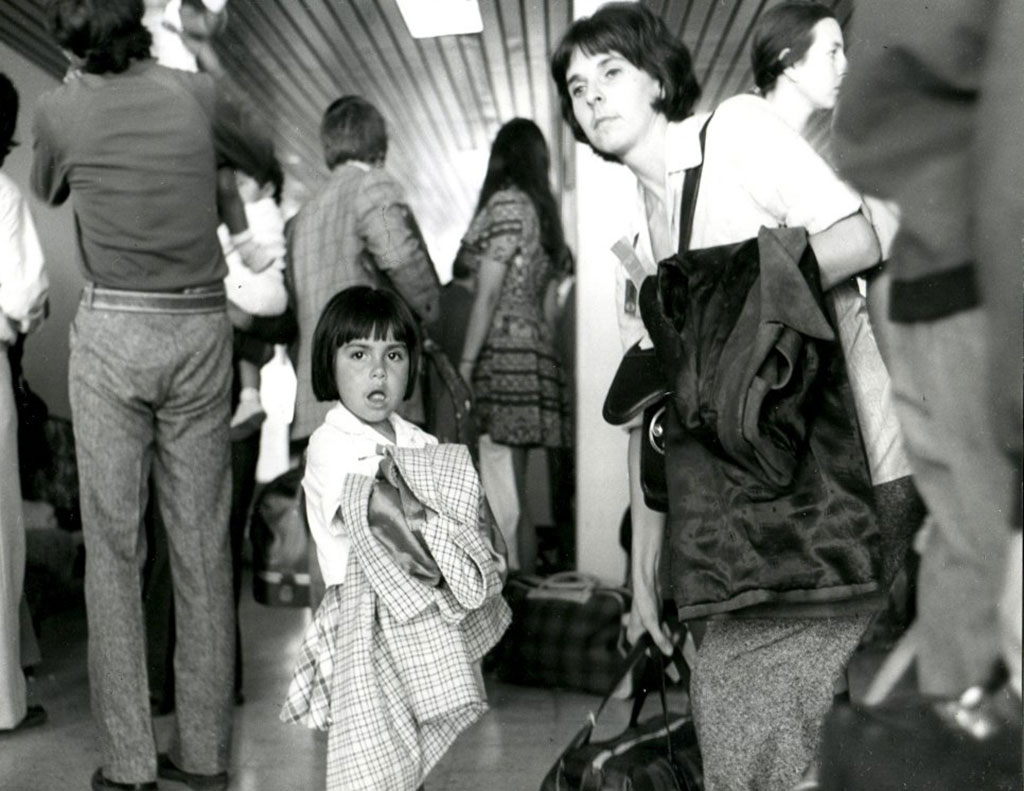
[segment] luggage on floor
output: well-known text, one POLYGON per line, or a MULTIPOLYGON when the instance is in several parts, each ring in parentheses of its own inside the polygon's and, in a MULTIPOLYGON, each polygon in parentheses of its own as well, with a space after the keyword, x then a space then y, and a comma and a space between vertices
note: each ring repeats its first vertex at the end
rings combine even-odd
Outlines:
POLYGON ((472 392, 438 343, 424 335, 422 349, 425 372, 424 403, 427 431, 437 437, 440 442, 463 444, 469 448, 474 461, 478 461, 478 433, 472 409, 472 392))
POLYGON ((943 699, 897 685, 918 652, 917 633, 912 625, 887 657, 862 701, 837 703, 827 717, 823 729, 819 782, 822 791, 902 791, 909 788, 933 791, 960 791, 964 789, 999 791, 1019 791, 1022 787, 1021 757, 1022 723, 1020 700, 1005 684, 1005 667, 995 669, 988 684, 972 688, 958 698, 943 699))
POLYGON ((619 679, 625 652, 625 618, 628 614, 631 598, 628 590, 603 584, 595 578, 575 572, 562 572, 546 577, 513 573, 506 585, 504 594, 513 611, 512 623, 496 650, 497 671, 503 680, 521 684, 567 688, 603 694, 619 679))
POLYGON ((305 607, 310 605, 309 544, 310 540, 301 485, 303 470, 302 466, 289 470, 265 485, 256 498, 250 525, 250 537, 253 554, 253 594, 256 601, 269 606, 305 607))
POLYGON ((666 665, 671 661, 682 662, 679 652, 669 661, 654 646, 646 634, 620 665, 618 674, 597 709, 559 757, 542 782, 540 791, 701 791, 703 785, 701 760, 692 718, 688 715, 669 712, 665 689, 666 665), (620 681, 635 673, 646 663, 646 669, 637 676, 644 679, 635 696, 628 726, 618 736, 599 742, 590 741, 597 721, 620 681), (661 704, 661 714, 640 723, 639 717, 651 686, 657 689, 661 704))

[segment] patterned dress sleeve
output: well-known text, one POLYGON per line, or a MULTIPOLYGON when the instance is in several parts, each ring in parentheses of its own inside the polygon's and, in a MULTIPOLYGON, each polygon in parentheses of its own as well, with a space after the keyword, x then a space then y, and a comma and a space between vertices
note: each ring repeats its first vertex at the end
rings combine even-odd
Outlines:
POLYGON ((483 209, 476 215, 462 243, 471 250, 476 261, 489 260, 505 265, 512 261, 520 250, 524 234, 525 222, 527 208, 522 199, 511 191, 503 190, 494 194, 483 209))

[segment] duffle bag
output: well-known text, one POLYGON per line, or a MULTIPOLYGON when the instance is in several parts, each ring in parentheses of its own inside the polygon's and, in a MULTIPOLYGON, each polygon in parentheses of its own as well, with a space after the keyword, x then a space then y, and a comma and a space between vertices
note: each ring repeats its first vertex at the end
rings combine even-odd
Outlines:
POLYGON ((260 491, 254 504, 250 527, 250 535, 253 557, 253 594, 256 601, 267 606, 304 607, 310 606, 310 575, 309 570, 310 538, 301 486, 303 467, 298 467, 287 471, 270 482, 260 491))
POLYGON ((597 578, 575 572, 562 572, 546 577, 513 573, 506 584, 504 593, 513 613, 512 623, 495 652, 498 675, 504 680, 519 684, 571 689, 602 694, 618 679, 626 650, 624 622, 630 608, 631 596, 627 589, 602 584, 597 578))
MULTIPOLYGON (((693 722, 689 715, 669 712, 665 687, 667 660, 657 649, 648 635, 643 635, 620 668, 620 674, 598 707, 555 762, 543 780, 540 791, 701 791, 703 787, 702 765, 693 722), (629 724, 619 735, 603 741, 591 741, 598 720, 619 682, 639 671, 639 677, 645 679, 634 697, 629 724), (652 685, 658 690, 662 713, 642 722, 638 719, 652 685)), ((681 653, 677 650, 672 661, 683 663, 681 653)))
POLYGON ((467 445, 475 462, 479 462, 479 438, 472 406, 472 392, 444 351, 436 341, 424 334, 422 341, 422 357, 426 374, 425 402, 427 430, 441 442, 467 445))

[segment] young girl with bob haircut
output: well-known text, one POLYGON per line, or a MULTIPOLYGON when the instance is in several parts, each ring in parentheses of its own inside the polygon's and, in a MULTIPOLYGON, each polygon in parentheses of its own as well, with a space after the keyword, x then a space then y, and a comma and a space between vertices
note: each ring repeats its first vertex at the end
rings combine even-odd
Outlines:
MULTIPOLYGON (((649 275, 656 272, 656 263, 677 252, 685 171, 704 164, 694 211, 690 250, 732 244, 758 236, 760 228, 804 227, 819 266, 820 286, 826 291, 879 263, 879 242, 861 210, 861 197, 844 185, 801 135, 761 96, 746 94, 724 100, 710 117, 689 115, 699 94, 686 49, 656 16, 638 3, 611 3, 571 25, 553 55, 552 70, 565 119, 578 138, 606 158, 622 162, 637 178, 637 192, 624 208, 633 208, 634 251, 649 275), (699 134, 706 123, 707 133, 703 152, 699 134)), ((823 716, 833 701, 834 687, 869 620, 885 598, 871 503, 850 497, 851 527, 830 510, 811 511, 815 534, 831 541, 828 577, 811 573, 823 548, 810 541, 796 547, 768 542, 762 564, 739 563, 729 537, 752 529, 751 542, 769 527, 749 523, 731 504, 725 515, 694 510, 668 515, 672 587, 681 620, 699 616, 707 624, 691 676, 692 701, 708 791, 791 791, 813 760, 823 716), (715 565, 744 596, 705 599, 715 565), (756 587, 761 567, 786 569, 791 583, 778 588, 756 587)), ((629 637, 648 631, 666 653, 671 648, 661 620, 657 575, 665 522, 656 518, 637 520, 637 496, 633 496, 633 598, 629 637)), ((788 26, 787 43, 770 55, 771 69, 796 82, 794 93, 822 109, 835 100, 838 81, 805 62, 809 53, 838 66, 842 55, 832 46, 819 53, 806 26, 788 26)), ((626 346, 646 335, 638 319, 619 310, 626 346)), ((631 493, 637 490, 639 443, 634 431, 630 444, 631 493)), ((626 277, 619 275, 621 297, 626 277)))
POLYGON ((415 789, 457 736, 487 709, 478 661, 496 643, 509 623, 510 613, 500 594, 505 574, 504 546, 491 520, 467 447, 437 444, 436 439, 395 413, 412 391, 421 352, 415 321, 402 299, 388 290, 357 286, 340 291, 326 305, 313 334, 312 386, 318 400, 336 402, 309 441, 303 484, 308 521, 327 591, 305 636, 281 719, 328 731, 327 789, 415 789))

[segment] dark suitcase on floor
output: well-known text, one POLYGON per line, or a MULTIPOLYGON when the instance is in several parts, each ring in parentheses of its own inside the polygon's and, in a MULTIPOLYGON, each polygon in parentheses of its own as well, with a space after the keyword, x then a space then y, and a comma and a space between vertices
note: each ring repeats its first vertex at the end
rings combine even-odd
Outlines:
POLYGON ((1000 661, 985 684, 970 689, 957 698, 922 695, 916 688, 898 685, 922 648, 917 630, 913 624, 887 656, 861 701, 837 703, 827 716, 823 727, 819 779, 821 791, 964 791, 1021 791, 1024 774, 1022 767, 1022 716, 1019 697, 1008 688, 1006 667, 1000 661))
POLYGON ((310 584, 309 561, 310 539, 301 487, 303 468, 299 467, 286 472, 266 485, 256 497, 250 527, 250 537, 253 553, 253 594, 256 601, 267 606, 305 607, 310 605, 310 584))
POLYGON ((605 585, 595 578, 575 572, 563 572, 545 577, 516 573, 511 575, 503 592, 513 612, 512 623, 495 652, 498 674, 503 680, 518 684, 573 689, 602 694, 612 687, 621 674, 622 663, 627 653, 624 620, 630 606, 630 593, 626 589, 605 585))

